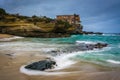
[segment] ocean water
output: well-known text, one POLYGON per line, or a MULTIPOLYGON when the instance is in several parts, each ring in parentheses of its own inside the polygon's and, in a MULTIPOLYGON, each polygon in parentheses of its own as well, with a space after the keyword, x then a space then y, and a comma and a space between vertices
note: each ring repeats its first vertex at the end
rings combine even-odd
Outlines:
MULTIPOLYGON (((80 61, 83 61, 100 65, 108 67, 114 67, 112 68, 120 67, 120 35, 110 34, 106 34, 102 35, 72 35, 71 37, 63 38, 24 38, 14 39, 11 41, 7 41, 7 42, 3 40, 0 43, 0 51, 9 51, 11 53, 17 53, 13 55, 18 55, 17 51, 18 52, 29 52, 34 51, 38 53, 41 52, 39 53, 43 52, 46 56, 46 54, 51 56, 50 57, 54 58, 58 65, 54 70, 63 69, 69 67, 69 66, 74 64, 80 61), (98 43, 96 42, 107 43, 108 45, 108 46, 104 48, 100 49, 96 49, 87 51, 76 51, 73 46, 75 46, 79 44, 80 43, 98 43), (59 51, 59 54, 52 54, 54 53, 50 51, 59 51), (70 50, 68 49, 72 49, 72 52, 67 51, 63 52, 61 51, 64 50, 70 50)), ((25 71, 22 66, 21 72, 22 71, 25 71)), ((18 54, 22 55, 21 53, 18 54)))
POLYGON ((76 43, 94 43, 92 44, 99 42, 103 43, 107 43, 108 45, 109 46, 102 49, 87 51, 73 51, 73 53, 69 53, 68 51, 68 54, 62 53, 61 54, 59 57, 61 56, 61 58, 66 57, 69 55, 72 55, 68 57, 71 59, 76 60, 81 60, 91 62, 97 64, 98 64, 114 67, 120 67, 120 37, 119 35, 111 34, 105 34, 103 35, 72 35, 71 37, 65 38, 51 38, 49 39, 45 38, 47 39, 33 38, 31 40, 32 42, 41 43, 48 45, 48 48, 50 45, 52 49, 53 47, 53 51, 56 47, 56 49, 64 49, 65 47, 65 50, 68 46, 69 49, 69 47, 74 45, 74 46, 78 44, 76 43))

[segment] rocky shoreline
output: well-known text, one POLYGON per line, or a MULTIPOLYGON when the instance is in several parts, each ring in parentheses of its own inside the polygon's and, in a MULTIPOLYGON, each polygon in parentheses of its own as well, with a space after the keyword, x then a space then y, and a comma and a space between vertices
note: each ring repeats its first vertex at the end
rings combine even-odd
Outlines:
MULTIPOLYGON (((61 55, 63 53, 71 53, 75 51, 75 52, 82 51, 86 51, 96 49, 101 49, 108 46, 108 44, 104 43, 89 44, 81 43, 80 42, 77 46, 73 46, 65 49, 66 50, 56 50, 48 52, 48 53, 53 55, 54 56, 61 55)), ((25 66, 26 69, 35 70, 44 71, 50 69, 54 69, 57 65, 56 61, 54 59, 48 58, 47 59, 35 62, 32 63, 25 66)))
POLYGON ((62 53, 71 53, 81 51, 87 51, 97 49, 101 49, 107 47, 109 45, 106 43, 99 43, 91 44, 81 43, 77 43, 79 44, 72 46, 64 48, 66 49, 58 50, 53 50, 46 53, 51 54, 54 56, 56 55, 60 55, 62 53))

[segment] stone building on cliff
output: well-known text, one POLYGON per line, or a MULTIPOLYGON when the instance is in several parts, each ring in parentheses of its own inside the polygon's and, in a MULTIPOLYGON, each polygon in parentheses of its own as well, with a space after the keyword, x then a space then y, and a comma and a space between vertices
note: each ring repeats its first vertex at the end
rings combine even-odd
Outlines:
POLYGON ((76 14, 72 14, 74 15, 57 15, 56 18, 58 20, 60 20, 69 22, 69 24, 74 25, 76 28, 75 33, 82 33, 82 28, 83 28, 81 24, 80 25, 81 20, 80 22, 80 16, 76 14))
POLYGON ((67 21, 68 22, 71 24, 80 24, 80 19, 79 15, 73 14, 75 15, 57 15, 57 20, 67 21))

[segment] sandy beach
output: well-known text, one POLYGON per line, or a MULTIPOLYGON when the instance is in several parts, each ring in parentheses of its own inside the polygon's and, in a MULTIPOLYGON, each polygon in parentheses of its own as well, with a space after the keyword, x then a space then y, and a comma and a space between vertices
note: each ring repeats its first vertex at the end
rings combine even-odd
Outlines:
POLYGON ((0 39, 13 37, 13 35, 5 34, 0 34, 0 39))
POLYGON ((72 72, 67 74, 51 75, 38 75, 32 76, 24 74, 20 72, 20 67, 23 65, 27 64, 29 62, 34 61, 38 61, 46 58, 47 57, 43 55, 35 56, 32 52, 24 53, 21 55, 16 56, 11 54, 12 55, 8 54, 10 52, 0 52, 0 80, 120 80, 120 70, 118 69, 114 70, 107 68, 105 68, 105 67, 92 64, 83 62, 80 62, 74 65, 73 66, 63 70, 62 71, 72 72))
MULTIPOLYGON (((98 65, 83 61, 79 61, 76 63, 64 69, 54 71, 50 71, 49 74, 50 75, 46 75, 49 73, 45 73, 45 75, 33 75, 25 74, 20 71, 21 67, 22 66, 28 64, 28 63, 37 61, 42 60, 47 58, 46 54, 41 53, 43 52, 37 51, 12 51, 14 52, 7 50, 9 51, 5 50, 4 51, 0 51, 0 80, 120 80, 120 68, 114 68, 98 65)), ((14 37, 10 35, 6 35, 6 34, 4 35, 0 35, 0 38, 4 39, 5 38, 14 37)))

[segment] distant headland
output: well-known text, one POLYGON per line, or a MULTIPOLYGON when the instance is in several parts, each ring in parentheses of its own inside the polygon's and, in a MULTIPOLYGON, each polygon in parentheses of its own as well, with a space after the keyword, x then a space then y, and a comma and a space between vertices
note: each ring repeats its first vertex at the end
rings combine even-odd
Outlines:
POLYGON ((11 14, 7 13, 4 9, 0 8, 0 33, 7 34, 9 34, 18 36, 29 37, 40 37, 44 38, 61 37, 68 37, 73 34, 101 34, 103 33, 86 32, 82 30, 83 28, 83 27, 80 20, 80 16, 76 14, 70 15, 57 15, 55 19, 50 18, 45 16, 39 16, 33 15, 32 17, 19 15, 20 14, 11 14))

